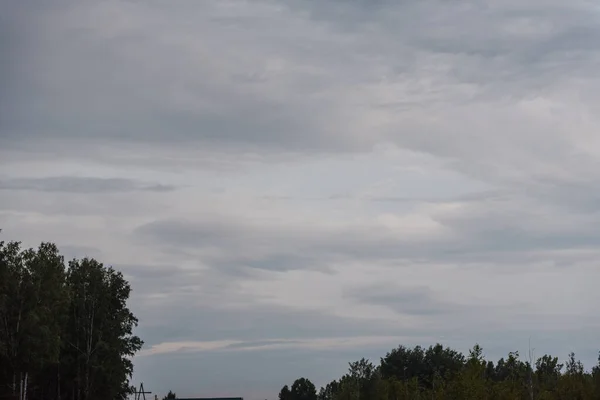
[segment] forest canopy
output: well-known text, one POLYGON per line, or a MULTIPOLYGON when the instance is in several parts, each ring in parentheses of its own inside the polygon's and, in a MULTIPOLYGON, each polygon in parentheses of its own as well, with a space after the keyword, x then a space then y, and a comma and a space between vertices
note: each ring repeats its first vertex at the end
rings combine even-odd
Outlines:
POLYGON ((477 344, 470 350, 468 356, 439 344, 425 348, 418 346, 411 348, 400 346, 387 353, 377 366, 365 358, 349 364, 349 369, 346 374, 317 391, 313 383, 305 378, 299 378, 289 388, 286 384, 279 393, 279 400, 414 400, 419 399, 456 400, 600 400, 600 362, 589 371, 585 371, 583 364, 571 352, 564 363, 560 363, 558 358, 550 355, 544 355, 534 360, 533 354, 529 354, 523 362, 518 352, 511 352, 496 362, 485 359, 482 348, 477 344))
POLYGON ((132 289, 121 273, 91 258, 74 259, 66 263, 55 244, 43 243, 36 249, 23 249, 19 242, 0 243, 0 398, 11 398, 23 400, 52 399, 70 400, 125 399, 132 391, 129 381, 133 371, 132 356, 141 349, 143 341, 132 333, 138 321, 126 305, 132 289))

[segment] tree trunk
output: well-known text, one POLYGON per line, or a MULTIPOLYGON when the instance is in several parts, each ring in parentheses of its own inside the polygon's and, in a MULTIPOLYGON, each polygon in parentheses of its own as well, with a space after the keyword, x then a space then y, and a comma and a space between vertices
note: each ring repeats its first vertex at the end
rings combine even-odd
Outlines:
POLYGON ((95 309, 95 302, 92 301, 90 313, 89 315, 90 319, 89 330, 87 339, 86 350, 86 359, 85 382, 85 395, 84 399, 86 400, 89 398, 90 386, 90 367, 92 350, 93 338, 94 325, 95 309))
POLYGON ((57 400, 61 400, 60 379, 60 360, 57 369, 57 400))
POLYGON ((28 377, 28 372, 26 372, 25 375, 24 382, 23 399, 23 400, 27 400, 27 395, 28 377))

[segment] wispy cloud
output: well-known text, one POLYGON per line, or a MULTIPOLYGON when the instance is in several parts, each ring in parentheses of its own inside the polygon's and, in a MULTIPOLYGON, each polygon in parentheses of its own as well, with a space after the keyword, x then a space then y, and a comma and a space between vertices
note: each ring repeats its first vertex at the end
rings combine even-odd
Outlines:
POLYGON ((132 180, 121 178, 74 177, 64 176, 62 177, 30 178, 20 178, 0 180, 0 190, 16 190, 50 192, 77 193, 115 193, 137 191, 142 191, 165 192, 174 190, 175 186, 160 184, 145 184, 132 180))
POLYGON ((355 336, 349 337, 318 338, 304 339, 275 339, 259 341, 209 341, 203 342, 199 341, 189 342, 167 342, 158 344, 142 351, 139 355, 144 356, 155 355, 167 353, 184 352, 227 351, 250 351, 273 350, 296 349, 327 351, 345 349, 352 349, 362 346, 383 345, 394 346, 406 339, 406 337, 396 336, 367 336, 365 337, 355 336))

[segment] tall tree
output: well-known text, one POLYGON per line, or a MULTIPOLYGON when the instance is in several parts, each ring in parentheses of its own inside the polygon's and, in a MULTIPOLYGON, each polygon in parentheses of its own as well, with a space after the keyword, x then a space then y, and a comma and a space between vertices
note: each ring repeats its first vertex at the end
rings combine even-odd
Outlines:
POLYGON ((333 380, 333 381, 329 383, 324 387, 321 388, 318 395, 318 400, 334 400, 339 391, 340 386, 337 380, 333 380))
POLYGON ((592 369, 592 379, 594 387, 594 393, 598 393, 600 398, 600 353, 599 351, 597 363, 592 369))
POLYGON ((309 380, 305 378, 299 378, 293 383, 290 391, 291 393, 291 400, 317 400, 317 394, 315 385, 309 380))
POLYGON ((451 389, 453 396, 459 398, 467 400, 474 400, 485 399, 488 395, 488 387, 485 374, 487 365, 483 355, 483 349, 477 343, 470 351, 464 367, 451 389))
POLYGON ((9 384, 13 394, 19 393, 19 398, 25 399, 29 396, 45 392, 41 384, 43 372, 47 369, 58 364, 60 347, 60 337, 65 309, 67 302, 67 295, 64 284, 64 261, 55 245, 43 242, 37 251, 32 249, 22 251, 19 243, 13 242, 6 245, 0 244, 1 261, 0 266, 3 285, 0 288, 0 322, 2 329, 0 341, 4 343, 6 361, 12 373, 12 384, 9 384))
POLYGON ((288 386, 289 385, 284 385, 280 391, 278 398, 280 400, 291 400, 291 392, 288 386))
POLYGON ((568 375, 582 375, 584 372, 584 368, 582 363, 578 360, 576 360, 575 355, 572 351, 568 356, 568 359, 565 365, 565 373, 568 375))
POLYGON ((18 242, 13 242, 6 244, 0 241, 0 347, 2 362, 0 366, 2 370, 2 391, 16 395, 19 387, 17 381, 20 377, 21 364, 20 359, 20 345, 22 333, 21 322, 24 311, 25 295, 23 288, 26 277, 23 256, 18 242))
POLYGON ((440 343, 425 350, 421 346, 417 346, 412 349, 401 346, 387 353, 385 357, 381 359, 380 371, 383 378, 388 379, 393 377, 399 380, 407 381, 417 377, 419 384, 426 386, 424 387, 432 388, 435 380, 441 377, 445 378, 460 373, 465 363, 464 356, 460 353, 449 348, 445 348, 440 343))
POLYGON ((138 321, 126 306, 131 289, 122 274, 91 259, 73 260, 66 271, 63 258, 54 244, 42 243, 38 249, 22 250, 18 242, 0 243, 0 397, 9 394, 21 400, 53 399, 68 400, 123 399, 131 392, 128 382, 133 370, 132 357, 141 347, 142 341, 132 333, 138 321))
POLYGON ((353 382, 359 399, 367 399, 372 398, 377 386, 377 382, 379 378, 379 369, 372 364, 369 360, 363 358, 359 361, 349 363, 349 370, 348 375, 353 382))
POLYGON ((142 341, 132 332, 138 321, 125 304, 132 290, 120 272, 107 268, 95 260, 85 258, 81 260, 70 261, 67 277, 67 283, 71 296, 69 318, 64 340, 65 347, 64 358, 70 366, 67 383, 76 400, 84 400, 110 398, 125 399, 131 390, 127 382, 133 371, 132 356, 142 347, 142 341))
POLYGON ((558 383, 563 365, 559 363, 558 357, 553 357, 549 355, 545 355, 537 359, 535 370, 535 376, 540 392, 548 391, 551 392, 555 390, 558 383))

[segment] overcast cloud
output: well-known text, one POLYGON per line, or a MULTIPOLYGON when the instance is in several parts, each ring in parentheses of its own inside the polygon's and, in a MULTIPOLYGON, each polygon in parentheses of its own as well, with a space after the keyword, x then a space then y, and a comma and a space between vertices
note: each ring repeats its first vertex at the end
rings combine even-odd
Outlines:
POLYGON ((140 319, 138 334, 147 342, 136 362, 135 382, 160 395, 171 389, 182 395, 237 395, 250 399, 274 399, 280 387, 304 375, 320 386, 344 373, 348 362, 364 356, 376 361, 394 346, 441 342, 465 351, 478 341, 493 359, 526 348, 530 336, 538 355, 548 351, 563 358, 572 350, 590 367, 598 352, 600 255, 600 7, 593 1, 505 1, 269 0, 29 1, 7 0, 0 15, 0 226, 3 240, 22 240, 27 247, 54 240, 69 257, 92 256, 123 271, 134 287, 131 306, 140 319))

